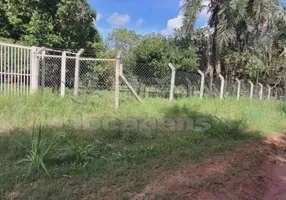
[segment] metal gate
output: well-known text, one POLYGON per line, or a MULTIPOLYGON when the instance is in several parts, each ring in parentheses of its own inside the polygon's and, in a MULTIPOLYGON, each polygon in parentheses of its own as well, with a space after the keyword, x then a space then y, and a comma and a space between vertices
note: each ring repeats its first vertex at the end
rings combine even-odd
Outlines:
POLYGON ((18 45, 3 43, 1 41, 0 46, 0 96, 20 96, 29 94, 31 73, 30 74, 31 52, 31 47, 29 47, 18 45))

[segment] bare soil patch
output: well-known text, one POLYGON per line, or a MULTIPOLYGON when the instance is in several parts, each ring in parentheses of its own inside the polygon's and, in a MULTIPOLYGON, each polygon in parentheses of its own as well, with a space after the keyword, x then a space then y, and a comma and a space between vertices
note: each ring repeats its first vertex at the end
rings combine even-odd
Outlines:
POLYGON ((130 195, 131 199, 141 200, 142 199, 184 199, 221 200, 227 199, 238 200, 250 200, 254 199, 271 200, 281 200, 286 199, 286 135, 272 138, 258 144, 256 143, 248 144, 226 155, 222 155, 211 158, 196 166, 187 165, 179 168, 175 171, 167 172, 160 176, 151 180, 140 193, 134 193, 130 195))

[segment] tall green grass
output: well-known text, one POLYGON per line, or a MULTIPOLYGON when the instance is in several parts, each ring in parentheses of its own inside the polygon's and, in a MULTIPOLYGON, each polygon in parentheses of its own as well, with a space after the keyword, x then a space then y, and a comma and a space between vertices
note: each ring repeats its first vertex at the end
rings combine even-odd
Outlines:
POLYGON ((184 163, 196 163, 214 154, 225 153, 246 143, 259 141, 265 136, 283 130, 285 126, 285 103, 278 101, 263 101, 243 99, 239 101, 232 99, 223 100, 208 98, 202 100, 195 98, 188 98, 176 100, 171 103, 166 99, 144 98, 141 105, 128 95, 123 96, 119 110, 115 111, 114 106, 113 95, 105 95, 102 99, 97 96, 84 96, 76 99, 71 96, 61 99, 53 95, 46 95, 44 98, 40 96, 15 98, 0 97, 0 120, 1 124, 0 143, 0 197, 7 197, 16 190, 21 194, 20 198, 44 199, 48 198, 63 199, 78 199, 91 193, 96 194, 101 193, 103 188, 121 188, 117 191, 109 190, 122 198, 130 192, 140 191, 149 179, 168 169, 174 168, 184 163), (75 127, 79 113, 86 118, 117 118, 124 121, 131 117, 136 119, 139 124, 147 118, 180 118, 185 117, 194 119, 207 118, 211 125, 210 129, 204 130, 163 130, 155 128, 150 130, 130 129, 105 130, 101 128, 93 129, 89 127, 75 127), (49 149, 48 154, 44 158, 44 168, 38 158, 41 154, 31 158, 34 152, 46 152, 42 149, 49 149), (34 121, 42 125, 41 134, 36 137, 32 137, 34 121), (93 187, 82 192, 81 187, 83 183, 93 187), (28 157, 31 165, 18 162, 28 157), (44 175, 45 167, 52 178, 44 175), (57 138, 59 132, 66 136, 57 138), (48 144, 53 144, 50 149, 48 144), (33 173, 28 173, 31 169, 33 173), (34 184, 34 188, 29 186, 34 184))
MULTIPOLYGON (((208 115, 212 115, 220 118, 231 119, 242 119, 250 128, 266 133, 278 131, 284 128, 285 110, 285 103, 280 101, 263 101, 244 99, 238 101, 235 99, 228 99, 222 101, 218 99, 208 98, 201 100, 197 98, 187 98, 176 100, 170 104, 167 99, 153 98, 147 98, 143 99, 143 105, 136 102, 133 98, 128 96, 122 99, 119 110, 115 112, 114 105, 114 99, 113 95, 107 95, 102 98, 96 96, 92 96, 75 98, 71 96, 64 99, 60 99, 54 95, 48 95, 44 97, 39 96, 33 97, 28 96, 19 98, 3 97, 0 98, 0 118, 2 126, 1 129, 17 127, 24 128, 32 125, 33 121, 45 123, 47 125, 60 125, 74 123, 76 118, 77 114, 81 113, 85 116, 89 116, 101 118, 108 117, 116 117, 120 118, 133 117, 139 117, 146 116, 159 118, 166 117, 172 117, 173 113, 165 113, 173 106, 177 106, 189 111, 198 112, 208 115)), ((183 111, 178 115, 184 115, 183 111)))

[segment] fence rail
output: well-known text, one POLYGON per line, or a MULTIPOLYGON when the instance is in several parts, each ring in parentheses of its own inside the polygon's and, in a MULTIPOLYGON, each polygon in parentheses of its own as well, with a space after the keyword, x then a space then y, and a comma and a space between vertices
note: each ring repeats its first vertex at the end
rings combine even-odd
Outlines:
POLYGON ((30 47, 5 43, 0 42, 0 96, 21 95, 33 94, 40 91, 43 93, 53 93, 62 97, 69 95, 80 96, 88 96, 94 98, 104 98, 114 101, 117 109, 121 99, 125 99, 133 96, 140 102, 144 102, 144 98, 165 98, 171 101, 175 98, 194 97, 198 97, 201 99, 205 97, 218 97, 222 100, 226 98, 233 97, 239 100, 243 97, 262 100, 280 99, 284 99, 285 95, 284 90, 275 86, 264 85, 260 83, 255 84, 248 80, 240 80, 234 77, 225 77, 221 75, 212 78, 208 77, 201 71, 193 72, 189 72, 178 70, 171 63, 165 66, 149 63, 139 63, 128 61, 122 61, 119 53, 116 58, 90 58, 82 56, 84 52, 83 48, 78 52, 71 52, 35 47, 30 47))
POLYGON ((19 45, 15 45, 4 43, 0 43, 0 96, 10 96, 14 95, 19 96, 28 94, 30 89, 29 87, 30 81, 30 71, 31 55, 30 57, 31 48, 19 45))

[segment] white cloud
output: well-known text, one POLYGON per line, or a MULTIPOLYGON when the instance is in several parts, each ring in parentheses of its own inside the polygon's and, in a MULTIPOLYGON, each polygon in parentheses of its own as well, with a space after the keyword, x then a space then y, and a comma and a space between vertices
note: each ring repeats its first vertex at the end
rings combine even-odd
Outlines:
POLYGON ((96 20, 97 22, 101 20, 103 16, 101 13, 97 13, 96 20))
MULTIPOLYGON (((178 16, 174 18, 168 20, 167 25, 167 27, 163 30, 160 32, 164 35, 169 36, 173 34, 174 33, 174 29, 179 29, 183 26, 184 14, 182 10, 181 9, 184 4, 185 4, 186 0, 180 0, 179 5, 180 10, 178 16)), ((208 12, 208 7, 205 7, 200 14, 197 21, 199 21, 204 24, 206 24, 210 14, 208 12)), ((204 6, 208 6, 210 2, 210 0, 204 0, 203 3, 204 6)))
POLYGON ((210 13, 208 13, 208 9, 210 8, 206 7, 210 4, 210 0, 204 0, 203 3, 204 7, 205 6, 201 13, 200 14, 198 18, 198 22, 199 20, 202 21, 207 21, 209 19, 210 13))
POLYGON ((161 31, 163 32, 160 32, 164 35, 167 35, 168 36, 173 34, 174 33, 174 29, 179 29, 181 28, 183 24, 183 20, 184 16, 180 14, 176 17, 168 20, 167 24, 167 28, 161 31))
POLYGON ((129 24, 131 20, 130 16, 125 14, 114 13, 114 14, 107 19, 107 22, 114 28, 118 28, 123 27, 129 24))
POLYGON ((145 21, 141 18, 137 20, 136 25, 138 27, 140 27, 144 22, 145 21))

